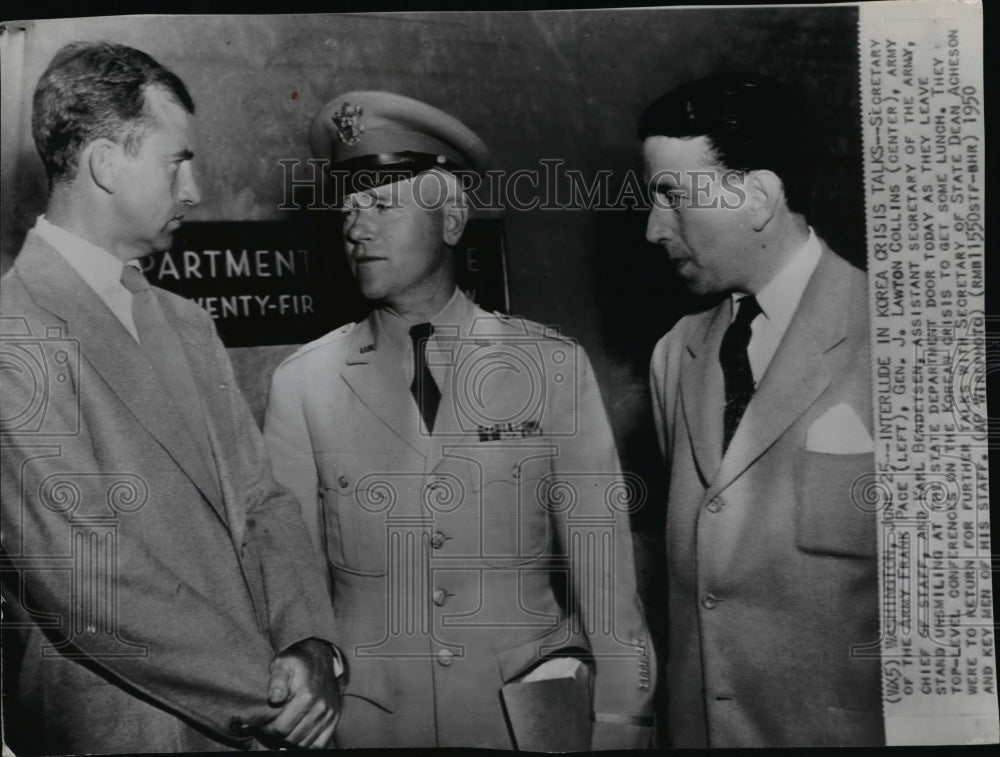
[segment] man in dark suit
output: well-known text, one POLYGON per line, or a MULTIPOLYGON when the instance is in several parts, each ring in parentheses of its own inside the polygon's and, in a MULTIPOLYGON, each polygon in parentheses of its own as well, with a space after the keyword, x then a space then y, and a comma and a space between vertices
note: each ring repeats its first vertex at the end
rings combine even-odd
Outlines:
POLYGON ((875 520, 852 500, 852 483, 874 468, 866 276, 832 252, 816 235, 806 220, 817 155, 814 132, 794 96, 775 81, 754 75, 728 75, 686 84, 653 103, 641 117, 639 132, 652 201, 646 238, 664 248, 689 291, 718 297, 708 309, 683 317, 657 345, 651 363, 654 410, 670 478, 667 521, 669 650, 665 683, 670 737, 674 746, 872 745, 884 742, 879 679, 875 520))
POLYGON ((120 753, 225 749, 252 746, 254 736, 270 744, 325 746, 331 739, 339 704, 334 622, 321 571, 312 556, 297 501, 273 481, 259 434, 209 316, 191 302, 149 286, 135 261, 168 246, 182 216, 201 199, 192 167, 192 100, 182 81, 143 52, 119 45, 76 43, 59 51, 38 83, 34 98, 33 135, 51 183, 49 203, 0 286, 0 335, 4 632, 18 644, 5 648, 5 737, 18 753, 120 753))

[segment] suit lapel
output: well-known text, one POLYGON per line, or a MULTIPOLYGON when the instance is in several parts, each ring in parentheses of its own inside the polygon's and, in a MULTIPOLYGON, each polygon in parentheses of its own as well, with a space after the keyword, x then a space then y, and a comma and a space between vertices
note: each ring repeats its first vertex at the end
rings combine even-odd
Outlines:
POLYGON ((362 403, 384 423, 388 428, 421 455, 426 457, 427 437, 421 431, 417 409, 400 366, 393 364, 393 356, 390 349, 379 349, 377 341, 378 337, 373 328, 373 317, 370 316, 353 330, 345 368, 341 374, 344 380, 362 403))
POLYGON ((81 356, 91 365, 135 418, 163 448, 199 489, 222 519, 226 519, 207 465, 197 454, 189 432, 160 377, 127 330, 57 251, 32 233, 15 262, 18 272, 37 303, 67 323, 70 337, 79 340, 81 356))
MULTIPOLYGON (((229 517, 230 524, 239 521, 239 517, 233 518, 228 508, 235 503, 223 496, 221 487, 223 476, 222 465, 223 455, 217 454, 222 443, 219 434, 225 430, 216 427, 213 414, 209 410, 213 397, 217 396, 218 388, 212 377, 220 375, 219 370, 213 370, 205 363, 214 359, 215 349, 203 324, 187 319, 176 310, 169 299, 157 293, 161 307, 169 323, 179 336, 190 365, 202 365, 201 369, 192 371, 192 376, 200 396, 199 400, 213 458, 201 466, 205 487, 210 487, 212 505, 222 507, 229 517)), ((199 488, 206 490, 199 482, 199 488)))
POLYGON ((723 440, 723 409, 725 398, 723 377, 718 358, 719 347, 728 323, 729 303, 723 302, 708 315, 706 324, 696 332, 687 346, 690 361, 681 373, 681 400, 686 423, 696 463, 704 481, 712 481, 719 467, 723 440))
POLYGON ((791 322, 736 431, 706 496, 711 498, 727 486, 765 452, 816 400, 832 381, 831 365, 837 346, 843 342, 846 332, 847 277, 837 269, 834 254, 824 247, 821 258, 805 290, 791 322))

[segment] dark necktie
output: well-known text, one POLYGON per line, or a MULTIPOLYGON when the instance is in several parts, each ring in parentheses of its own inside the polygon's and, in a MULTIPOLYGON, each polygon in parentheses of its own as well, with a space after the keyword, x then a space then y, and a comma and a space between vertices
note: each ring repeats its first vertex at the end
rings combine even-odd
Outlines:
MULTIPOLYGON (((190 365, 179 336, 168 321, 145 276, 136 268, 130 265, 124 265, 120 281, 132 294, 132 312, 142 351, 150 361, 166 387, 188 429, 198 455, 211 479, 217 486, 216 470, 206 427, 200 395, 190 365)), ((219 491, 205 494, 219 496, 219 491)))
POLYGON ((748 296, 739 300, 737 315, 726 331, 721 344, 719 355, 725 383, 725 393, 723 454, 725 453, 754 392, 754 379, 747 352, 747 347, 751 337, 751 325, 756 316, 762 312, 755 296, 748 296))
POLYGON ((428 322, 415 325, 409 331, 413 345, 414 359, 414 376, 410 388, 429 433, 433 431, 434 424, 441 397, 441 392, 434 380, 426 361, 426 343, 434 331, 433 326, 428 322))

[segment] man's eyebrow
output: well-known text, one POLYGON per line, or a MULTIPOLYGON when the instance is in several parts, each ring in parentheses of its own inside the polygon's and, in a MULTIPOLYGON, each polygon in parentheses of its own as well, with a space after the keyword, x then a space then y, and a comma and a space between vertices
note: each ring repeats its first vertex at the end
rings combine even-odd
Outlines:
POLYGON ((187 160, 189 161, 193 159, 194 153, 189 149, 185 148, 178 151, 171 156, 176 159, 187 160))

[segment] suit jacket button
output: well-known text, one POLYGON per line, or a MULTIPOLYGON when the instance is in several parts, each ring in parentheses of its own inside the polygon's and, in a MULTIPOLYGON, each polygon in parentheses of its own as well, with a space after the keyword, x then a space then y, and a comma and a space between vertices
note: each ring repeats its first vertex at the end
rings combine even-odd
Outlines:
POLYGON ((347 488, 349 485, 349 479, 345 476, 341 475, 338 479, 338 485, 342 488, 347 488))
POLYGON ((449 666, 453 663, 454 653, 447 649, 440 649, 437 653, 437 662, 441 665, 445 667, 449 666))
POLYGON ((446 591, 439 588, 433 592, 432 600, 435 605, 439 607, 443 606, 447 603, 448 599, 448 595, 446 591))
POLYGON ((709 512, 716 513, 720 512, 723 509, 724 503, 720 498, 716 497, 709 501, 706 507, 709 512))
POLYGON ((249 724, 244 722, 240 717, 233 717, 230 721, 229 728, 230 732, 234 735, 241 738, 249 737, 252 733, 252 728, 249 724))
POLYGON ((704 608, 708 610, 714 609, 718 603, 718 599, 711 594, 706 594, 701 598, 701 603, 704 608))
POLYGON ((441 549, 444 545, 448 537, 441 531, 437 531, 432 535, 431 540, 431 545, 433 549, 441 549))

